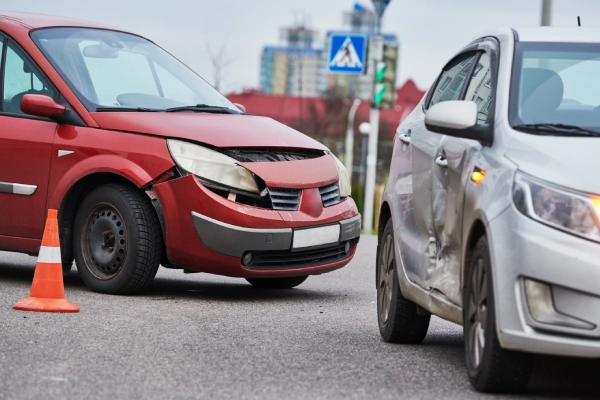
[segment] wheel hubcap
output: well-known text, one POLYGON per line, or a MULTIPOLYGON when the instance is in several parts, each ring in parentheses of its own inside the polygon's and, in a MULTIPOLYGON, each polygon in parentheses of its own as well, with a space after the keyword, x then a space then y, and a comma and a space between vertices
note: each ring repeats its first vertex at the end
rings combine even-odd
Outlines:
POLYGON ((467 339, 471 364, 475 369, 480 365, 485 345, 485 333, 487 318, 487 278, 482 258, 479 258, 476 263, 471 278, 471 288, 468 299, 467 310, 468 326, 467 339))
POLYGON ((379 271, 378 294, 379 317, 382 324, 386 323, 389 317, 389 313, 392 300, 393 288, 394 255, 392 234, 388 234, 385 238, 383 248, 380 259, 379 271))
POLYGON ((125 227, 121 217, 114 207, 107 205, 100 205, 93 210, 90 214, 86 228, 87 238, 86 237, 87 248, 84 252, 88 268, 93 275, 100 279, 104 280, 112 278, 119 272, 123 265, 127 249, 127 244, 125 227))

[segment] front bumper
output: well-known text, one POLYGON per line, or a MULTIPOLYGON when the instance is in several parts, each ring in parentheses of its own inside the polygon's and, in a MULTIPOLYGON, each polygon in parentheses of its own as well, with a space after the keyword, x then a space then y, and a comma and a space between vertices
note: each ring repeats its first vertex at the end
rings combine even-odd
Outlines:
POLYGON ((227 200, 203 186, 194 176, 190 175, 155 185, 154 189, 160 201, 164 213, 167 256, 172 265, 201 272, 237 277, 279 277, 320 274, 343 267, 351 260, 355 252, 360 232, 360 218, 354 202, 349 198, 334 206, 323 208, 318 214, 314 213, 314 207, 302 207, 303 197, 298 211, 281 211, 249 206, 227 200), (287 261, 294 258, 291 248, 294 232, 300 228, 309 228, 340 224, 340 236, 338 242, 324 248, 351 242, 351 250, 342 257, 318 258, 322 261, 299 265, 287 261), (241 258, 249 250, 261 257, 286 256, 285 262, 272 264, 268 269, 242 265, 241 258))
MULTIPOLYGON (((292 228, 274 229, 258 229, 241 227, 222 222, 192 211, 192 219, 197 235, 207 248, 219 253, 235 257, 240 257, 248 251, 293 251, 292 246, 294 232, 298 230, 292 228)), ((336 241, 324 244, 318 247, 325 248, 360 237, 361 220, 359 215, 352 218, 340 221, 340 234, 336 241)), ((319 225, 312 228, 319 228, 319 225)))
POLYGON ((523 215, 511 206, 489 224, 489 237, 494 279, 494 290, 499 341, 503 348, 545 354, 600 358, 600 261, 600 244, 576 237, 546 226, 523 215), (526 279, 551 286, 551 296, 548 307, 556 312, 562 321, 554 323, 541 322, 533 317, 532 309, 527 297, 526 279))

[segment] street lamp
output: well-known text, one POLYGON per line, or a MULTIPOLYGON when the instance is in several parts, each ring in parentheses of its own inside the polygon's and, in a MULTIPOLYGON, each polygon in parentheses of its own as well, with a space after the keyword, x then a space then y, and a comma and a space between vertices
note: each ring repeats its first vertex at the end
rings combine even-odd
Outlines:
POLYGON ((359 126, 359 132, 364 135, 369 135, 372 129, 371 124, 368 122, 362 122, 359 126))
POLYGON ((550 26, 551 24, 552 4, 552 0, 543 0, 542 3, 541 25, 542 26, 550 26))
MULTIPOLYGON (((380 105, 376 102, 375 98, 377 90, 377 73, 374 73, 373 92, 373 96, 370 114, 370 118, 371 128, 368 141, 367 170, 365 188, 365 195, 363 215, 363 229, 366 234, 370 235, 372 231, 373 223, 374 193, 375 189, 377 158, 378 137, 379 131, 380 105)), ((391 0, 372 0, 378 18, 376 36, 372 44, 372 48, 370 52, 373 56, 373 70, 376 71, 383 58, 383 38, 381 34, 381 20, 384 13, 391 0)))

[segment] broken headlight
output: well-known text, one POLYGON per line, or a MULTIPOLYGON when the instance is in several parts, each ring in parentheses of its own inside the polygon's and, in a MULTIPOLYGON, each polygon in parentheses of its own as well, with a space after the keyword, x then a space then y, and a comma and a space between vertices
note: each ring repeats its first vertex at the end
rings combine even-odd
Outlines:
POLYGON ((339 179, 339 183, 340 197, 344 198, 345 197, 349 197, 351 194, 351 185, 349 175, 347 170, 338 158, 332 153, 330 153, 334 160, 338 171, 339 179))
POLYGON ((581 237, 600 242, 600 196, 594 196, 583 193, 578 193, 539 181, 521 174, 516 173, 513 189, 513 202, 518 210, 529 217, 550 226, 581 237))
POLYGON ((233 188, 254 193, 260 193, 259 188, 251 172, 240 166, 236 160, 221 153, 202 146, 183 141, 169 139, 167 142, 169 150, 174 160, 179 167, 190 173, 207 180, 233 188))

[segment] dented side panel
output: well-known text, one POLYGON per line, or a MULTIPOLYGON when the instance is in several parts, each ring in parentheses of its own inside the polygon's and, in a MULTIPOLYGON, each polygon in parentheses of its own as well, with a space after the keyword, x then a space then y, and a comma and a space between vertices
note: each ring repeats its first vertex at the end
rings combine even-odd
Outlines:
POLYGON ((435 266, 427 275, 428 286, 441 292, 455 304, 462 305, 461 274, 461 267, 463 258, 462 249, 462 232, 463 208, 466 184, 475 184, 470 181, 470 175, 476 163, 475 159, 482 147, 478 142, 445 136, 442 140, 438 154, 444 157, 448 162, 447 169, 434 164, 432 195, 433 224, 436 246, 435 266))

